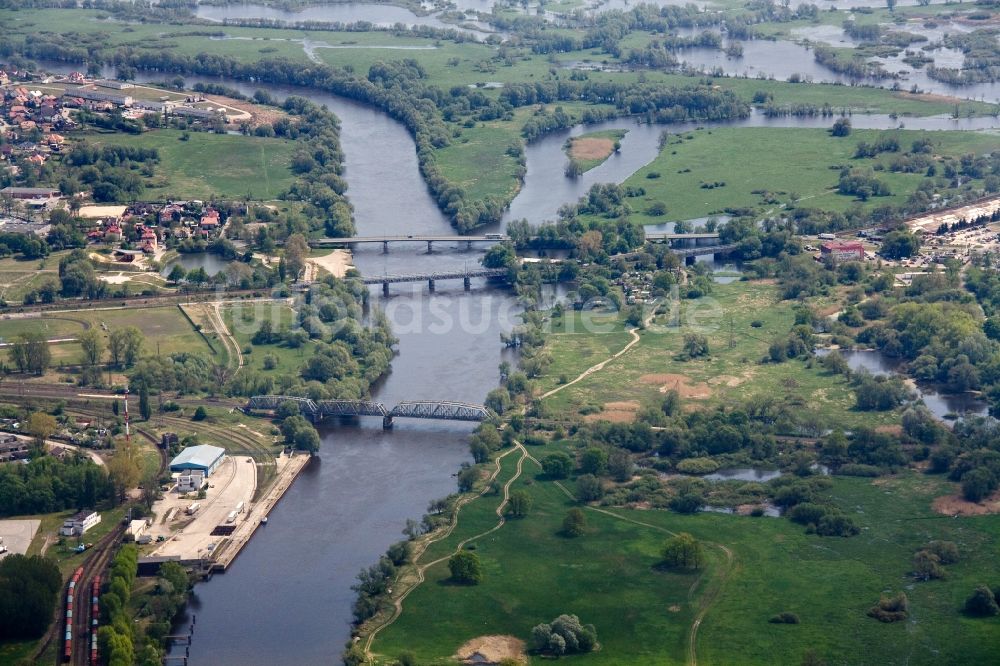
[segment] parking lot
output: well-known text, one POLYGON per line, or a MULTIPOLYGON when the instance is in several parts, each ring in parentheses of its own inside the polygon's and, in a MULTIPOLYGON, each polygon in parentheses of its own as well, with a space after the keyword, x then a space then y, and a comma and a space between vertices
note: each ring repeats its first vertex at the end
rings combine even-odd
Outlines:
POLYGON ((24 520, 0 520, 0 538, 2 538, 2 545, 8 549, 6 553, 0 554, 0 559, 9 554, 22 554, 26 553, 31 542, 40 525, 40 520, 34 519, 26 519, 24 520))

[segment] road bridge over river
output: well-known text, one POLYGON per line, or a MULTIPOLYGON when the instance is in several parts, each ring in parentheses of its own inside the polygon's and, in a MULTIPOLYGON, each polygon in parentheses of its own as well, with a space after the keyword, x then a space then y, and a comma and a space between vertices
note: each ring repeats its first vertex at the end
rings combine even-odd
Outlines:
POLYGON ((310 247, 349 247, 359 244, 382 244, 384 253, 388 253, 390 243, 409 242, 426 242, 428 253, 432 252, 434 243, 466 243, 467 248, 471 249, 474 243, 495 243, 508 241, 509 237, 502 234, 486 234, 484 235, 467 235, 463 236, 451 235, 404 235, 360 237, 335 237, 323 238, 309 241, 310 247))
POLYGON ((483 405, 452 401, 405 401, 388 410, 382 403, 362 400, 314 400, 300 397, 277 395, 262 395, 250 397, 244 409, 245 413, 262 412, 275 412, 283 403, 290 402, 296 403, 301 414, 315 423, 320 422, 329 417, 381 416, 383 420, 383 427, 387 429, 392 428, 394 418, 407 418, 479 422, 494 420, 498 417, 493 411, 483 405))

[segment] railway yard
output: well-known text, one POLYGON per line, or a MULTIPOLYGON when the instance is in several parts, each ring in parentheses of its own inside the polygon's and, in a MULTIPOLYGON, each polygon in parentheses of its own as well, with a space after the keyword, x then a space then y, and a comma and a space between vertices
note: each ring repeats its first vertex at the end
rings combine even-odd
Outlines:
MULTIPOLYGON (((244 421, 233 401, 170 397, 185 410, 207 405, 218 417, 198 423, 180 414, 159 413, 153 420, 133 424, 130 432, 146 460, 155 462, 157 475, 161 480, 169 477, 169 452, 160 445, 163 432, 183 433, 225 448, 226 456, 209 480, 203 497, 176 492, 176 478, 161 487, 161 498, 153 504, 147 536, 139 542, 140 557, 160 557, 177 560, 199 571, 222 570, 229 566, 310 459, 308 455, 288 455, 275 445, 273 436, 258 432, 257 422, 244 421), (199 506, 192 516, 185 511, 194 502, 199 506), (233 511, 237 514, 233 521, 227 520, 233 511)), ((105 534, 88 543, 78 567, 70 570, 57 612, 57 619, 29 657, 33 663, 69 663, 81 665, 96 663, 94 638, 100 611, 93 606, 92 593, 94 582, 104 574, 126 535, 126 525, 119 521, 105 534)), ((68 423, 111 421, 111 403, 122 399, 122 395, 47 381, 5 382, 0 386, 0 402, 25 405, 56 402, 62 405, 68 423)), ((39 519, 0 521, 1 541, 10 553, 42 552, 58 539, 54 533, 47 533, 39 519)), ((100 466, 110 459, 110 450, 83 449, 100 466)), ((53 444, 71 450, 78 448, 64 442, 64 434, 53 444)))

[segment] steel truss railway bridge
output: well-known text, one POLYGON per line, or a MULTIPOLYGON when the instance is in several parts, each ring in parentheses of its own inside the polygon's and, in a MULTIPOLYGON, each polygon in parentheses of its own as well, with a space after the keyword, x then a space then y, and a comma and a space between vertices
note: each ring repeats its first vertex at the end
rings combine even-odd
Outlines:
POLYGON ((246 413, 259 412, 275 412, 284 402, 292 402, 298 405, 300 413, 314 423, 320 422, 329 417, 347 417, 374 416, 383 418, 383 428, 392 429, 394 418, 408 418, 479 422, 494 420, 498 417, 493 411, 482 405, 462 402, 446 401, 404 401, 389 410, 381 402, 358 400, 314 400, 307 398, 277 395, 263 395, 250 397, 244 409, 246 413))

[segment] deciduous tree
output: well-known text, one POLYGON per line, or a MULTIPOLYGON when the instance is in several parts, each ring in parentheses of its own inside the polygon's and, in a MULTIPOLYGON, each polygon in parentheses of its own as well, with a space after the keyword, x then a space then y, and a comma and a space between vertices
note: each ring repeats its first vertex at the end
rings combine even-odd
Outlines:
POLYGON ((448 564, 452 580, 462 584, 475 585, 481 583, 483 579, 483 574, 481 562, 477 555, 473 552, 463 550, 453 555, 449 558, 448 564))
POLYGON ((703 566, 705 558, 704 550, 702 544, 689 533, 683 532, 667 540, 662 552, 664 564, 672 568, 692 568, 697 569, 703 566))

